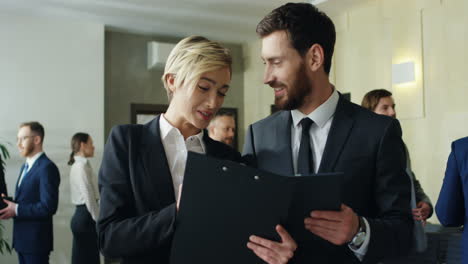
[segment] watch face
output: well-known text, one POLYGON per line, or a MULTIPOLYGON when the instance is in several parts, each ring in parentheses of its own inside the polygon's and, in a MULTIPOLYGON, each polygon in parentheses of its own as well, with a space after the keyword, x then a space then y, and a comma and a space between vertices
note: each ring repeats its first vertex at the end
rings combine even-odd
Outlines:
POLYGON ((353 238, 352 243, 353 244, 356 246, 360 246, 364 241, 366 236, 366 233, 364 232, 360 232, 353 238))

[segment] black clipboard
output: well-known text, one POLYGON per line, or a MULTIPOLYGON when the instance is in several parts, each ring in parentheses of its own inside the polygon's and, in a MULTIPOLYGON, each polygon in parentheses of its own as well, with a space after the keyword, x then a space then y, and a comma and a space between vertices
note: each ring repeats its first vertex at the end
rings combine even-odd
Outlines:
POLYGON ((287 228, 291 235, 300 241, 308 238, 310 233, 304 227, 303 218, 315 209, 339 209, 341 202, 341 188, 332 185, 341 179, 332 177, 328 181, 321 176, 284 176, 245 166, 241 164, 229 161, 216 159, 205 155, 189 152, 188 154, 181 199, 171 251, 171 264, 183 264, 196 263, 213 264, 264 263, 246 246, 250 235, 257 235, 271 240, 280 241, 275 229, 276 224, 281 224, 287 228), (323 189, 328 185, 332 186, 339 195, 333 199, 325 198, 314 195, 310 190, 326 191, 327 195, 331 191, 323 189))

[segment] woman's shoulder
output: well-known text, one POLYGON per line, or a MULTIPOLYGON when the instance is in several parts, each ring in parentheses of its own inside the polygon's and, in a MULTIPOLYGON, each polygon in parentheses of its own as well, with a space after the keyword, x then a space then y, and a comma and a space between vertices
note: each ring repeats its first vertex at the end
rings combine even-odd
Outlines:
POLYGON ((143 127, 143 125, 137 124, 126 124, 122 125, 117 125, 112 128, 109 137, 119 137, 126 136, 132 134, 136 131, 141 130, 143 127))
POLYGON ((71 171, 81 170, 85 170, 87 166, 88 162, 86 159, 75 159, 74 163, 71 166, 71 171))

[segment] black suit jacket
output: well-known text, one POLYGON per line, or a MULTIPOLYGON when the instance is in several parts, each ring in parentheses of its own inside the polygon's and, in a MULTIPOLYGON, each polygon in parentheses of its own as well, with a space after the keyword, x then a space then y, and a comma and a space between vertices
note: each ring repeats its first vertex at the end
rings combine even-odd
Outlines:
MULTIPOLYGON (((117 258, 122 258, 123 263, 169 263, 170 249, 175 225, 176 213, 175 196, 173 188, 172 178, 161 139, 159 121, 160 115, 146 125, 125 125, 114 127, 105 146, 104 155, 99 175, 99 185, 101 197, 100 208, 100 215, 97 224, 100 250, 107 256, 117 258)), ((238 152, 224 144, 213 140, 205 133, 204 139, 207 155, 218 158, 239 161, 241 156, 238 152)))
MULTIPOLYGON (((375 263, 384 256, 392 256, 404 254, 410 247, 412 232, 412 219, 409 206, 410 202, 410 185, 408 177, 405 173, 406 162, 401 134, 401 129, 397 120, 389 117, 377 115, 365 109, 344 99, 340 96, 319 168, 319 172, 344 172, 345 176, 343 192, 343 203, 349 206, 359 215, 366 217, 369 222, 371 231, 370 243, 363 263, 375 263)), ((290 111, 281 111, 250 126, 247 133, 244 149, 244 158, 249 165, 284 175, 294 175, 291 142, 291 129, 292 119, 290 111)), ((347 245, 337 246, 317 237, 312 248, 317 249, 310 252, 302 252, 300 244, 297 255, 308 258, 317 263, 353 263, 358 261, 347 245)))

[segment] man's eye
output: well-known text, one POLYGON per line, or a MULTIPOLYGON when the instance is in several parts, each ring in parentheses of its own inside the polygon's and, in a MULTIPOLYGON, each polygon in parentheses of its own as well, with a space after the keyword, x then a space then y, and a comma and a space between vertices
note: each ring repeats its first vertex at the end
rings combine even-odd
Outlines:
POLYGON ((218 92, 218 95, 224 97, 226 96, 226 94, 221 92, 218 92))
POLYGON ((199 85, 198 87, 202 90, 207 91, 210 89, 206 87, 204 87, 199 85))

